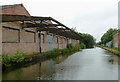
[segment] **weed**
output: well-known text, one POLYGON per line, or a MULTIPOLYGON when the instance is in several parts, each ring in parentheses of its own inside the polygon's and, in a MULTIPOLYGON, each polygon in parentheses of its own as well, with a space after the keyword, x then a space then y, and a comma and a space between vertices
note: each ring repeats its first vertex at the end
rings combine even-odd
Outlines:
POLYGON ((24 59, 24 55, 23 57, 24 52, 19 50, 19 48, 14 55, 15 56, 10 56, 7 54, 3 54, 2 57, 2 64, 6 65, 4 66, 6 67, 10 67, 12 65, 11 62, 13 63, 16 62, 18 63, 23 61, 24 59))
POLYGON ((24 55, 24 51, 21 51, 19 48, 16 52, 14 58, 13 56, 11 60, 14 62, 18 62, 16 63, 21 62, 23 61, 25 57, 22 55, 24 55))

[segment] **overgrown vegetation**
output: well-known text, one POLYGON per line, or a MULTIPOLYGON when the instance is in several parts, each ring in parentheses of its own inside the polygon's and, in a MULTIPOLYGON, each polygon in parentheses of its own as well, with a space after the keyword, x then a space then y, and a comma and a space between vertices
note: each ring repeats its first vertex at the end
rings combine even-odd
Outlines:
POLYGON ((119 31, 117 29, 113 29, 111 28, 105 33, 104 34, 101 38, 101 44, 104 44, 112 40, 114 35, 119 31))
POLYGON ((20 50, 19 48, 13 56, 11 56, 7 54, 3 54, 2 57, 2 64, 6 65, 5 66, 5 67, 9 67, 13 64, 10 63, 18 63, 23 61, 25 57, 24 56, 24 51, 20 51, 20 50))
POLYGON ((111 49, 116 50, 118 51, 119 49, 118 48, 114 48, 113 45, 113 37, 117 32, 118 34, 118 29, 116 29, 110 28, 106 33, 105 32, 101 38, 101 42, 98 42, 97 45, 98 46, 102 45, 107 48, 111 49), (110 44, 108 45, 105 44, 107 43, 110 42, 110 44))
POLYGON ((100 45, 97 45, 100 47, 110 51, 120 56, 120 49, 118 48, 111 47, 113 48, 109 47, 100 45))
POLYGON ((83 33, 78 33, 85 39, 80 42, 83 48, 93 48, 95 44, 95 40, 96 41, 92 35, 83 33))
POLYGON ((69 53, 79 51, 81 50, 81 46, 80 45, 72 46, 72 44, 68 44, 67 48, 61 49, 55 49, 47 53, 50 55, 61 55, 59 54, 63 55, 67 53, 69 53))
POLYGON ((24 54, 24 51, 20 51, 19 48, 13 56, 11 56, 7 54, 3 54, 2 57, 2 63, 5 67, 9 67, 13 65, 15 65, 21 62, 32 61, 32 57, 36 55, 45 55, 46 54, 55 56, 60 55, 64 55, 69 53, 70 54, 74 53, 81 50, 81 45, 72 46, 70 43, 67 47, 68 48, 62 49, 55 49, 51 51, 43 53, 37 54, 35 54, 27 56, 24 54), (28 59, 25 59, 26 58, 28 59))
POLYGON ((77 33, 85 39, 80 41, 80 45, 82 49, 89 48, 93 48, 94 46, 95 44, 96 46, 96 41, 95 43, 96 39, 91 35, 86 33, 82 33, 78 32, 77 31, 76 27, 71 28, 73 31, 77 33))
POLYGON ((80 45, 81 49, 85 49, 86 47, 86 45, 81 41, 80 40, 80 45))

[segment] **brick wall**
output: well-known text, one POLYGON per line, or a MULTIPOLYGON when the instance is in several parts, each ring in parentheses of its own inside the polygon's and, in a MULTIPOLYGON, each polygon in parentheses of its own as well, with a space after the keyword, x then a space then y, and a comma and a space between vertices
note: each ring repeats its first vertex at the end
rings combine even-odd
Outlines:
POLYGON ((6 14, 17 15, 23 15, 30 16, 30 15, 23 6, 19 5, 19 6, 12 7, 10 8, 2 9, 2 14, 6 14))
POLYGON ((26 31, 21 29, 20 31, 20 35, 21 39, 20 42, 31 43, 32 43, 36 42, 35 38, 36 39, 35 33, 33 32, 26 31))
POLYGON ((118 47, 118 34, 117 34, 113 36, 113 45, 114 47, 118 47))
POLYGON ((58 41, 59 49, 62 49, 62 37, 59 37, 58 39, 59 43, 58 41))
POLYGON ((68 40, 71 40, 73 46, 77 45, 78 43, 79 45, 79 40, 72 39, 68 39, 64 37, 60 36, 54 36, 54 40, 55 44, 54 42, 54 48, 57 48, 62 49, 67 48, 68 40), (58 39, 58 44, 57 41, 57 37, 58 39))
MULTIPOLYGON (((28 12, 23 6, 19 5, 14 7, 2 9, 2 14, 6 14, 17 15, 23 15, 30 16, 30 14, 28 12)), ((22 25, 18 22, 10 22, 8 23, 16 25, 20 26, 22 25)))
MULTIPOLYGON (((41 52, 46 52, 47 50, 47 44, 46 46, 47 40, 47 35, 45 31, 42 35, 41 33, 41 40, 40 38, 41 44, 39 41, 38 33, 36 32, 32 32, 26 31, 23 29, 22 28, 20 23, 18 22, 9 22, 9 24, 19 26, 20 28, 20 30, 15 30, 7 28, 3 28, 2 30, 2 27, 0 27, 0 45, 4 45, 2 46, 0 46, 0 55, 1 53, 3 54, 7 53, 12 54, 14 54, 15 53, 17 49, 21 49, 22 50, 27 54, 38 53, 40 50, 40 45, 41 47, 41 52), (1 34, 2 32, 3 31, 3 35, 1 34), (2 41, 2 37, 3 39, 3 44, 2 41), (2 52, 3 50, 3 53, 2 52)), ((30 16, 30 15, 24 7, 19 5, 19 6, 14 7, 10 8, 7 8, 2 10, 2 14, 6 14, 19 15, 23 15, 30 16)), ((57 48, 62 49, 67 47, 68 41, 65 37, 59 36, 54 36, 54 48, 57 48)), ((77 45, 75 44, 80 43, 76 40, 73 40, 71 41, 73 45, 77 45)))
POLYGON ((119 45, 118 43, 118 48, 120 48, 120 32, 119 34, 119 43, 118 41, 119 45))
POLYGON ((58 36, 55 36, 54 34, 54 48, 59 48, 58 40, 58 36))
POLYGON ((72 45, 74 46, 78 44, 79 44, 79 40, 71 39, 72 45))
MULTIPOLYGON (((38 33, 26 32, 25 30, 21 29, 20 30, 20 34, 19 32, 18 37, 21 37, 19 38, 20 40, 19 41, 21 42, 11 42, 11 39, 7 39, 8 42, 7 43, 5 42, 2 43, 3 46, 2 51, 3 51, 2 54, 6 54, 7 53, 12 55, 13 54, 17 51, 16 50, 20 49, 20 50, 24 51, 25 54, 39 53, 39 44, 38 37, 38 33)), ((8 32, 10 33, 3 33, 3 39, 5 35, 6 36, 12 35, 10 37, 10 38, 15 39, 13 38, 17 38, 13 36, 14 32, 13 33, 13 35, 12 32, 8 32)), ((7 29, 2 29, 5 30, 7 29)))
POLYGON ((47 45, 46 47, 47 39, 47 35, 45 31, 44 34, 41 34, 41 52, 46 52, 47 50, 47 45))
MULTIPOLYGON (((33 32, 26 31, 23 29, 21 29, 21 25, 21 23, 17 22, 10 22, 6 24, 10 24, 12 26, 18 26, 20 29, 21 30, 15 30, 7 28, 4 28, 1 30, 0 31, 3 31, 3 35, 2 36, 3 40, 2 43, 3 41, 2 46, 3 48, 2 49, 3 53, 1 54, 7 54, 5 53, 13 54, 15 53, 17 49, 21 49, 22 50, 27 54, 38 53, 40 49, 39 48, 39 43, 38 34, 36 31, 35 33, 33 32)), ((6 14, 17 15, 23 15, 30 16, 30 14, 28 12, 23 6, 19 5, 20 6, 16 6, 11 8, 2 9, 2 14, 6 14)), ((0 35, 1 37, 1 33, 0 35)))
POLYGON ((58 39, 58 47, 59 49, 63 49, 67 47, 67 39, 65 37, 59 36, 58 39))
POLYGON ((11 29, 12 28, 7 28, 3 27, 2 32, 3 37, 2 38, 2 42, 5 42, 3 43, 8 42, 14 43, 12 42, 16 43, 14 42, 19 42, 19 30, 11 29))

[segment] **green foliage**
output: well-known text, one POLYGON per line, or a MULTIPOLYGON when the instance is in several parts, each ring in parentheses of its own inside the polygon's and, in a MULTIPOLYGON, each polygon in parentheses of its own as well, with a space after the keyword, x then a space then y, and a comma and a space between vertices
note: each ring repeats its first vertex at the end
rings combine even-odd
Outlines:
POLYGON ((86 47, 86 45, 82 42, 80 43, 81 49, 85 49, 86 47))
POLYGON ((117 29, 113 29, 111 28, 105 33, 104 34, 101 38, 101 43, 104 44, 112 40, 114 35, 119 31, 117 29))
MULTIPOLYGON (((17 64, 18 63, 23 62, 25 60, 25 62, 31 61, 32 59, 32 57, 28 57, 25 59, 24 52, 18 49, 14 55, 12 56, 10 56, 7 54, 2 55, 2 60, 3 58, 2 64, 6 65, 5 66, 5 67, 9 67, 17 64)), ((62 49, 55 49, 51 51, 47 52, 46 53, 46 54, 53 55, 53 56, 58 55, 62 55, 69 54, 73 53, 77 51, 80 51, 81 47, 80 45, 72 46, 72 44, 70 44, 69 43, 68 48, 62 49)), ((32 56, 33 56, 33 55, 32 54, 32 56)), ((44 53, 44 54, 45 54, 45 53, 44 53)))
POLYGON ((113 45, 113 40, 110 46, 112 49, 113 45))
POLYGON ((97 45, 101 45, 101 42, 97 42, 97 45))
POLYGON ((61 55, 59 54, 63 55, 67 53, 76 52, 74 51, 79 51, 81 49, 80 45, 72 46, 72 44, 70 44, 69 43, 68 48, 63 49, 59 50, 61 49, 55 49, 51 51, 48 52, 48 54, 53 55, 57 55, 55 54, 61 55))
POLYGON ((84 38, 84 40, 80 42, 82 44, 82 48, 86 47, 85 48, 93 48, 95 44, 95 40, 94 37, 91 35, 90 34, 84 34, 84 33, 83 34, 82 33, 79 33, 84 38), (82 43, 84 43, 84 45, 82 43), (85 46, 84 46, 85 45, 85 46))
POLYGON ((15 56, 10 56, 7 54, 3 54, 2 57, 2 63, 7 67, 11 66, 11 63, 9 62, 17 62, 18 63, 23 61, 24 59, 24 55, 23 57, 24 53, 24 52, 19 50, 19 48, 14 55, 15 56))
POLYGON ((48 54, 55 55, 60 53, 60 50, 59 49, 55 49, 49 52, 48 53, 48 54))
POLYGON ((72 47, 72 51, 78 51, 82 48, 81 47, 80 45, 77 45, 72 47))
POLYGON ((7 63, 11 61, 11 57, 7 54, 3 54, 2 57, 2 61, 3 63, 7 63))
POLYGON ((73 48, 72 47, 72 44, 68 44, 67 47, 69 49, 73 48))
POLYGON ((2 63, 2 56, 0 54, 0 66, 2 63))
POLYGON ((25 61, 27 62, 32 61, 32 57, 28 57, 25 61))
POLYGON ((2 57, 2 65, 3 63, 6 67, 10 67, 11 66, 10 61, 11 61, 11 57, 7 54, 3 54, 2 57))
POLYGON ((62 54, 65 54, 70 52, 68 48, 63 49, 61 50, 62 54))
POLYGON ((20 49, 18 49, 15 54, 14 57, 11 58, 11 61, 15 62, 19 63, 17 62, 22 62, 24 60, 24 56, 22 55, 24 55, 24 51, 20 51, 20 49))
POLYGON ((110 47, 99 45, 99 47, 103 48, 112 52, 118 55, 120 55, 120 49, 118 48, 111 47, 113 48, 110 47))

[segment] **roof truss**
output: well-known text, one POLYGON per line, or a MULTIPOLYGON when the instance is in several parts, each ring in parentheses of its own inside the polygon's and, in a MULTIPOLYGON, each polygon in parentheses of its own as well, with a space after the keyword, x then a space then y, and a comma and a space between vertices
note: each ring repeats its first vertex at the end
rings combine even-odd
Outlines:
POLYGON ((3 14, 1 15, 0 16, 2 19, 2 21, 0 21, 1 22, 14 22, 19 21, 23 22, 23 28, 32 28, 30 27, 35 28, 37 28, 37 31, 49 31, 51 33, 62 36, 69 38, 78 39, 76 40, 82 39, 84 38, 77 33, 61 23, 54 19, 50 17, 40 17, 32 16, 18 15, 11 15, 3 14), (48 23, 46 24, 42 22, 44 21, 48 21, 46 20, 51 21, 52 21, 56 23, 57 24, 52 24, 48 23), (60 26, 63 28, 58 28, 58 26, 60 26))

